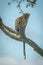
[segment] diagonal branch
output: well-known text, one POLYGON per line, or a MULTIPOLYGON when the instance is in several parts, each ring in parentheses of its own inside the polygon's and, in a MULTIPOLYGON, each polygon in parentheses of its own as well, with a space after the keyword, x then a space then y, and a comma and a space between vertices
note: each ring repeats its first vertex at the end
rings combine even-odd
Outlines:
POLYGON ((43 57, 43 49, 42 49, 33 41, 26 37, 23 37, 10 28, 4 25, 1 18, 0 19, 0 28, 5 34, 11 38, 16 40, 24 42, 23 41, 25 42, 33 48, 34 50, 35 51, 43 57))

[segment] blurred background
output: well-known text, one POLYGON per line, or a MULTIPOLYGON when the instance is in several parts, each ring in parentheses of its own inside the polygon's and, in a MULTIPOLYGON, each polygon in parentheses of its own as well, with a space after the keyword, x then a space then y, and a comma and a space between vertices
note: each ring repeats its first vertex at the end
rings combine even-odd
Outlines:
MULTIPOLYGON (((29 65, 27 64, 31 65, 35 65, 33 64, 39 65, 43 65, 43 59, 38 53, 34 51, 34 49, 27 44, 26 45, 26 58, 24 61, 23 50, 23 43, 16 40, 14 40, 5 35, 0 29, 0 64, 3 63, 3 64, 6 63, 6 64, 9 63, 7 64, 11 63, 9 64, 20 65, 29 65)), ((26 8, 25 5, 26 7, 26 3, 22 2, 21 5, 22 10, 26 13, 30 13, 30 18, 28 19, 28 23, 26 29, 26 31, 25 32, 27 37, 36 42, 36 44, 38 44, 43 50, 43 0, 37 0, 37 1, 36 5, 32 8, 30 7, 26 8)), ((20 9, 19 8, 17 9, 16 5, 17 7, 17 3, 15 2, 12 3, 10 7, 8 4, 8 2, 12 1, 10 0, 0 0, 0 16, 3 20, 3 23, 7 26, 11 28, 15 29, 15 22, 16 18, 22 15, 22 14, 19 13, 20 9)))

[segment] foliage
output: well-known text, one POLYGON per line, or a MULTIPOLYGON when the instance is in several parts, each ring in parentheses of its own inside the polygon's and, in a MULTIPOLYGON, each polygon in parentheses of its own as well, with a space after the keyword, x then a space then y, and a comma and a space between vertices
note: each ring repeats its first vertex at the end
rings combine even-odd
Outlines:
POLYGON ((10 3, 17 2, 17 9, 19 6, 19 8, 21 12, 19 13, 23 13, 22 9, 21 8, 22 5, 21 4, 22 2, 26 2, 27 4, 26 3, 26 8, 28 8, 28 6, 34 7, 36 3, 37 0, 13 0, 7 4, 10 6, 12 4, 10 3))

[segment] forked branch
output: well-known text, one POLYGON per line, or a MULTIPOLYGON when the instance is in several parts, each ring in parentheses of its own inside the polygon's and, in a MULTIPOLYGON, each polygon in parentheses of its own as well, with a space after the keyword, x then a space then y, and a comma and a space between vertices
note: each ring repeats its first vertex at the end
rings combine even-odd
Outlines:
POLYGON ((25 36, 26 37, 23 37, 17 33, 16 34, 15 30, 13 30, 10 28, 4 25, 1 18, 0 19, 0 29, 8 36, 13 39, 23 42, 25 42, 33 48, 34 50, 35 51, 43 57, 43 49, 40 48, 36 43, 25 36))

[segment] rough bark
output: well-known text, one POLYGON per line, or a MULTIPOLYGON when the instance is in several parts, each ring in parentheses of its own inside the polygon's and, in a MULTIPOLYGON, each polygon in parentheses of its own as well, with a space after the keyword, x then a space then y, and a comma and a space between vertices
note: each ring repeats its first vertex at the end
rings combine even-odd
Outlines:
POLYGON ((4 25, 1 18, 0 19, 0 28, 5 34, 11 38, 19 41, 24 42, 31 46, 34 50, 35 51, 43 57, 43 49, 42 49, 33 41, 25 36, 26 37, 23 37, 17 33, 15 32, 16 31, 4 25))

